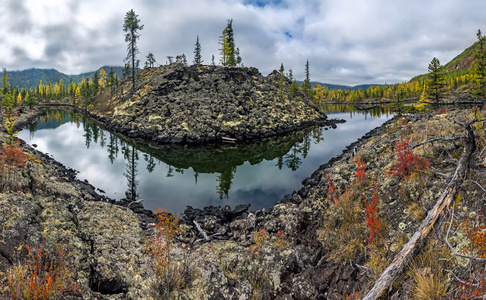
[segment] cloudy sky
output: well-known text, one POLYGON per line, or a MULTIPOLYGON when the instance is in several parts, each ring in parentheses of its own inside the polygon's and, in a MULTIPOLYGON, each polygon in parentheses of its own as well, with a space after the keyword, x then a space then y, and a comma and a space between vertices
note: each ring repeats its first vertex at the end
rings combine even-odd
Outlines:
POLYGON ((140 49, 139 59, 143 65, 149 52, 153 52, 158 64, 165 64, 168 56, 175 56, 184 53, 192 63, 195 38, 199 35, 204 63, 210 64, 212 54, 219 60, 218 37, 226 25, 226 19, 232 19, 236 45, 240 50, 244 65, 257 67, 264 76, 284 64, 286 70, 292 69, 296 79, 303 79, 306 59, 310 64, 311 80, 335 84, 390 83, 405 81, 416 75, 427 72, 428 63, 436 56, 443 65, 475 42, 478 28, 486 33, 486 2, 481 0, 307 0, 102 0, 0 0, 0 46, 0 66, 12 71, 33 68, 54 68, 69 75, 92 71, 103 65, 123 65, 126 49, 122 27, 125 13, 133 8, 144 26, 138 45, 140 49))

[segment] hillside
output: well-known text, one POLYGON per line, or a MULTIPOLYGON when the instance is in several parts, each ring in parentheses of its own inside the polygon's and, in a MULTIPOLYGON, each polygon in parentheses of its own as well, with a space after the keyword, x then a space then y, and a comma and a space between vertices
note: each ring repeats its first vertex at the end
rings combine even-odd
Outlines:
MULTIPOLYGON (((11 71, 7 70, 10 83, 12 87, 16 87, 28 89, 32 89, 37 87, 42 80, 43 83, 47 83, 51 82, 54 83, 58 82, 62 79, 65 84, 67 84, 72 81, 77 83, 81 82, 83 77, 88 79, 94 76, 95 71, 80 74, 76 75, 68 75, 58 71, 54 69, 39 69, 34 68, 20 71, 11 71)), ((114 71, 117 73, 119 78, 122 78, 122 71, 123 67, 113 67, 114 71)), ((110 69, 110 66, 104 66, 96 70, 99 72, 102 68, 108 73, 110 69)))
MULTIPOLYGON (((443 63, 443 68, 448 75, 453 75, 457 73, 465 73, 470 71, 473 66, 474 59, 474 55, 478 50, 479 45, 477 41, 474 44, 467 48, 461 53, 454 58, 449 62, 444 65, 443 63)), ((409 81, 413 81, 422 80, 426 75, 426 74, 422 74, 414 77, 409 81)))
MULTIPOLYGON (((142 138, 159 143, 195 143, 218 141, 225 137, 238 140, 249 139, 276 135, 317 124, 324 124, 327 117, 319 108, 303 100, 302 93, 295 98, 289 98, 286 87, 279 88, 280 75, 275 71, 266 77, 262 76, 256 68, 209 66, 204 66, 200 68, 184 66, 178 63, 153 69, 144 69, 136 75, 138 90, 132 98, 128 93, 131 89, 131 81, 124 80, 111 98, 110 91, 106 90, 95 100, 93 113, 111 129, 129 136, 142 138)), ((287 80, 286 85, 291 83, 287 80)))

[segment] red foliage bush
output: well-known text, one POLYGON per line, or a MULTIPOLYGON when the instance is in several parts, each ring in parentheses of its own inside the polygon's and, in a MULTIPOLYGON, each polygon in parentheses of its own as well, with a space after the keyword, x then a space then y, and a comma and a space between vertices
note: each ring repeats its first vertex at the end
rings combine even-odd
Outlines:
POLYGON ((357 154, 356 156, 356 160, 355 164, 357 168, 355 175, 357 182, 359 183, 363 181, 365 177, 365 171, 366 167, 364 162, 359 160, 359 158, 357 154))
POLYGON ((51 251, 45 251, 44 245, 33 250, 27 245, 28 254, 27 263, 24 268, 19 267, 7 272, 8 285, 10 290, 10 296, 15 299, 50 299, 54 298, 58 299, 65 292, 74 293, 78 293, 79 285, 74 280, 65 261, 66 252, 64 247, 60 246, 56 243, 51 251))
POLYGON ((5 145, 0 155, 0 159, 2 160, 2 163, 15 167, 20 168, 24 168, 25 166, 26 157, 25 156, 22 148, 18 146, 15 146, 5 145))
POLYGON ((335 204, 337 203, 339 198, 337 193, 337 189, 332 179, 328 173, 327 176, 329 181, 328 190, 328 197, 329 201, 335 204))
POLYGON ((401 132, 400 141, 396 141, 395 150, 397 156, 398 162, 388 173, 395 176, 404 177, 409 176, 412 172, 422 170, 430 166, 429 162, 421 158, 417 155, 413 153, 410 143, 410 140, 405 138, 401 132))
MULTIPOLYGON (((460 227, 464 231, 469 242, 462 252, 475 257, 482 258, 486 258, 486 221, 482 213, 478 212, 476 219, 472 222, 468 221, 463 221, 460 227)), ((486 294, 486 271, 484 267, 474 266, 470 272, 469 279, 459 282, 459 299, 482 299, 486 294)))
POLYGON ((371 202, 368 202, 365 198, 364 201, 368 226, 370 235, 369 238, 369 242, 373 242, 377 241, 380 226, 380 222, 378 218, 378 208, 377 204, 378 196, 378 184, 374 182, 373 185, 373 196, 371 202))
POLYGON ((446 114, 449 112, 449 111, 447 107, 442 107, 444 108, 440 108, 436 111, 435 115, 446 114))

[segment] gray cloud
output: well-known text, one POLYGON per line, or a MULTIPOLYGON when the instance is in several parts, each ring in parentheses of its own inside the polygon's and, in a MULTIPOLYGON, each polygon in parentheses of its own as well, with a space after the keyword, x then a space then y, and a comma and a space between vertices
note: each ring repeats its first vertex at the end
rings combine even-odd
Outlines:
POLYGON ((243 0, 156 1, 152 0, 126 1, 66 1, 55 5, 46 0, 27 6, 25 0, 9 0, 0 15, 0 23, 7 24, 8 32, 0 33, 4 45, 0 50, 0 65, 12 70, 33 67, 53 67, 70 74, 91 71, 102 65, 122 65, 126 52, 122 29, 125 12, 133 8, 145 26, 139 41, 140 58, 142 65, 148 52, 152 52, 159 63, 164 64, 168 55, 173 56, 184 53, 191 63, 196 36, 199 35, 204 62, 210 64, 212 54, 219 61, 218 38, 225 26, 227 19, 232 18, 236 43, 240 49, 244 65, 258 67, 265 76, 283 63, 287 71, 290 67, 297 79, 303 79, 305 61, 309 59, 311 70, 311 80, 341 84, 388 83, 405 81, 418 74, 427 72, 427 65, 434 56, 444 64, 474 42, 477 29, 484 26, 483 17, 486 12, 486 4, 481 0, 384 1, 380 0, 360 1, 343 0, 339 1, 243 0))

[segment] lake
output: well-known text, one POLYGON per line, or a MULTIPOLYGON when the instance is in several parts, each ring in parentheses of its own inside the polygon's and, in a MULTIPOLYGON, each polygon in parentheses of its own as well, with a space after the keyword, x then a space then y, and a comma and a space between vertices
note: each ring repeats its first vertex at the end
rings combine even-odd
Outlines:
POLYGON ((226 143, 194 146, 171 145, 157 146, 145 142, 127 139, 104 129, 99 123, 73 110, 49 110, 33 124, 19 133, 19 137, 42 152, 47 153, 66 166, 79 171, 78 178, 82 180, 86 179, 110 198, 116 199, 129 198, 143 199, 143 205, 147 209, 165 208, 173 212, 182 212, 188 204, 198 209, 209 205, 218 206, 230 205, 233 209, 237 204, 250 203, 252 210, 271 207, 288 193, 300 189, 302 180, 309 176, 321 165, 342 152, 345 147, 372 129, 377 127, 393 116, 385 106, 368 111, 359 111, 348 105, 333 105, 323 105, 330 118, 346 119, 346 123, 338 124, 337 128, 327 130, 317 127, 295 132, 282 136, 231 144, 226 143))

